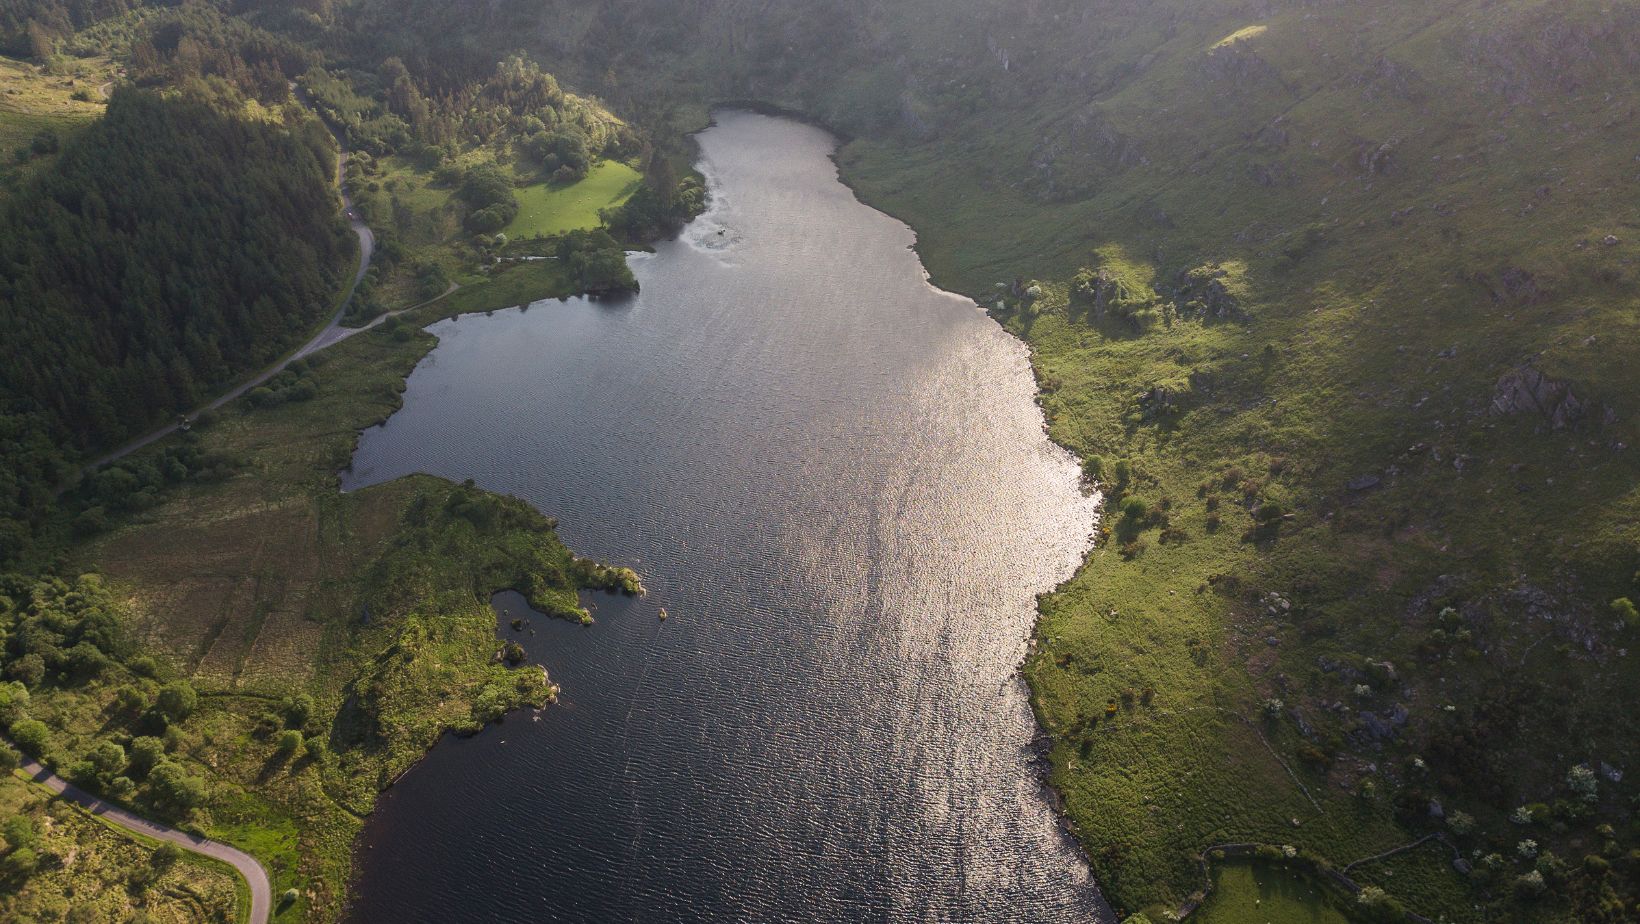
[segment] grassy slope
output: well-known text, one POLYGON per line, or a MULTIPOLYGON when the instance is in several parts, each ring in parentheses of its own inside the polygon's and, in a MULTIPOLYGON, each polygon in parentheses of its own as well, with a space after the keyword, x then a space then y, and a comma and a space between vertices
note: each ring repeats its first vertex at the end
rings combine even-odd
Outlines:
MULTIPOLYGON (((960 143, 857 140, 841 153, 845 175, 872 202, 911 221, 936 282, 986 298, 1015 274, 1062 280, 1081 265, 1117 266, 1166 290, 1179 270, 1213 260, 1245 261, 1249 323, 1180 322, 1142 335, 1068 316, 1062 288, 1050 284, 1038 317, 1004 317, 1033 347, 1053 436, 1086 456, 1130 459, 1137 474, 1125 491, 1172 503, 1167 516, 1183 540, 1161 544, 1158 527, 1122 529, 1149 542, 1131 561, 1105 542, 1071 583, 1044 602, 1039 649, 1027 667, 1044 724, 1056 737, 1053 775, 1104 882, 1124 905, 1172 908, 1200 885, 1188 856, 1207 843, 1241 838, 1302 845, 1342 863, 1435 826, 1392 822, 1388 794, 1415 791, 1476 814, 1482 832, 1470 845, 1507 852, 1526 833, 1578 859, 1597 843, 1588 820, 1521 832, 1502 817, 1515 804, 1564 798, 1563 774, 1584 759, 1632 766, 1636 746, 1623 717, 1640 692, 1607 599, 1631 592, 1640 509, 1632 451, 1637 390, 1624 358, 1636 350, 1635 218, 1615 192, 1633 177, 1633 10, 1523 1, 1306 9, 1255 20, 1219 3, 1156 30, 1147 11, 1110 17, 1094 51, 1093 101, 1069 94, 960 125, 979 134, 960 143), (1551 434, 1540 419, 1484 414, 1496 378, 1534 356, 1539 367, 1614 410, 1617 423, 1551 434), (1321 804, 1312 808, 1247 724, 1267 696, 1282 696, 1314 731, 1303 739, 1290 714, 1259 726, 1321 804), (1361 742, 1356 714, 1401 705, 1412 715, 1396 742, 1361 742), (1297 514, 1275 532, 1247 537, 1252 508, 1274 499, 1297 514), (1180 414, 1146 420, 1136 396, 1156 384, 1174 389, 1180 414), (1104 721, 1105 703, 1150 686, 1156 701, 1104 721), (1367 659, 1397 664, 1397 676, 1356 697, 1367 659), (1485 762, 1473 766, 1451 740, 1480 729, 1485 762), (1513 267, 1532 273, 1534 291, 1510 294, 1499 280, 1513 267), (1344 484, 1364 472, 1387 478, 1384 490, 1357 495, 1344 484), (1385 795, 1365 805, 1346 795, 1364 777, 1385 795), (1271 616, 1259 594, 1282 592, 1296 609, 1271 616), (1361 159, 1387 142, 1393 153, 1383 173, 1361 159), (1530 611, 1520 588, 1541 588, 1552 602, 1530 611), (1435 624, 1445 605, 1460 611, 1460 625, 1435 624), (1209 497, 1219 502, 1220 528, 1207 530, 1209 497), (1022 184, 1021 166, 1053 160, 1022 184), (1305 766, 1307 747, 1330 760, 1305 766), (1319 671, 1322 656, 1346 669, 1319 671)), ((1425 913, 1477 921, 1474 891, 1436 856, 1359 870, 1425 913)), ((1535 914, 1564 918, 1567 906, 1552 901, 1535 914)), ((1057 61, 1060 49, 1032 47, 1032 57, 1057 61)), ((1627 792, 1605 794, 1612 815, 1627 792)))
POLYGON ((1347 924, 1348 920, 1341 912, 1328 905, 1314 885, 1300 878, 1242 863, 1230 863, 1214 870, 1214 893, 1222 898, 1206 906, 1190 919, 1198 924, 1332 924, 1347 924))
POLYGON ((0 777, 0 818, 28 818, 38 838, 30 848, 43 858, 52 857, 22 888, 0 894, 0 918, 17 921, 62 919, 72 908, 90 920, 128 920, 138 911, 157 924, 165 924, 232 919, 238 902, 239 879, 231 869, 188 853, 171 866, 153 864, 154 846, 104 823, 15 773, 0 777))
MULTIPOLYGON (((337 493, 334 474, 349 459, 358 429, 385 418, 398 404, 403 378, 436 341, 429 335, 390 324, 332 348, 310 376, 320 387, 315 399, 257 410, 238 402, 195 436, 208 448, 246 459, 249 467, 223 483, 183 485, 160 505, 72 553, 70 568, 98 569, 134 614, 148 651, 161 656, 163 677, 186 677, 201 691, 201 706, 182 728, 173 752, 210 783, 211 799, 191 820, 210 835, 248 849, 268 865, 276 894, 297 887, 303 896, 277 918, 327 921, 338 913, 350 872, 352 839, 378 791, 405 770, 448 728, 465 728, 523 702, 541 703, 551 693, 539 671, 508 669, 491 661, 498 646, 487 594, 503 587, 525 589, 545 608, 579 616, 573 586, 586 582, 544 518, 523 505, 428 477, 413 477, 349 494, 337 493), (282 758, 274 745, 281 700, 303 692, 314 699, 314 718, 304 731, 328 744, 325 756, 282 758)), ((134 686, 151 696, 153 684, 118 666, 91 686, 36 689, 29 711, 53 729, 50 759, 64 767, 109 735, 120 739, 130 718, 113 704, 121 687, 134 686)), ((504 307, 573 290, 552 264, 527 264, 420 310, 405 320, 418 327, 443 316, 504 307)))
MULTIPOLYGON (((101 58, 72 62, 72 74, 50 74, 27 62, 0 57, 0 159, 0 176, 15 168, 14 151, 27 146, 38 131, 51 130, 63 140, 101 115, 105 101, 97 89, 114 75, 109 60, 101 58), (78 90, 86 90, 93 96, 92 101, 74 100, 71 95, 78 90)), ((24 169, 36 169, 45 160, 37 159, 24 169)))

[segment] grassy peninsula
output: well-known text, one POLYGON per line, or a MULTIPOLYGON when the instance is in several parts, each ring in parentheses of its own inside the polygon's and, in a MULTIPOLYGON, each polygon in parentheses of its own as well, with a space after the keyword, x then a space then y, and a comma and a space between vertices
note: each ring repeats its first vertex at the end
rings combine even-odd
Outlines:
MULTIPOLYGON (((541 668, 503 664, 488 596, 499 589, 519 589, 540 610, 580 620, 579 589, 637 591, 636 575, 577 559, 555 539, 552 522, 525 503, 430 477, 413 477, 349 494, 338 493, 334 474, 348 461, 357 432, 396 409, 404 376, 436 341, 416 328, 441 316, 513 306, 520 300, 576 291, 547 264, 525 264, 404 318, 351 339, 303 364, 290 388, 312 395, 272 405, 238 402, 175 441, 217 462, 210 475, 174 484, 154 506, 120 515, 98 537, 66 547, 56 573, 86 578, 12 581, 4 608, 15 647, 6 673, 27 688, 10 724, 14 736, 74 780, 150 813, 251 851, 270 869, 276 896, 294 888, 298 897, 277 909, 281 921, 335 918, 344 899, 353 837, 378 791, 411 766, 445 731, 474 731, 517 707, 546 705, 554 690, 541 668), (55 639, 43 627, 67 627, 55 639)), ((122 464, 141 468, 176 455, 164 442, 122 464)))

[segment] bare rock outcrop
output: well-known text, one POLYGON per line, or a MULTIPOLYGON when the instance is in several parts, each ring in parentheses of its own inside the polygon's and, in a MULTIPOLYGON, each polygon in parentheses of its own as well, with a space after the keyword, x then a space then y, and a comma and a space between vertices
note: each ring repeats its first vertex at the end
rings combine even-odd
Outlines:
POLYGON ((1588 414, 1589 406, 1574 393, 1569 382, 1553 379, 1534 367, 1528 365, 1506 372, 1495 384, 1489 410, 1493 416, 1535 415, 1543 419, 1551 430, 1561 430, 1575 425, 1588 414))

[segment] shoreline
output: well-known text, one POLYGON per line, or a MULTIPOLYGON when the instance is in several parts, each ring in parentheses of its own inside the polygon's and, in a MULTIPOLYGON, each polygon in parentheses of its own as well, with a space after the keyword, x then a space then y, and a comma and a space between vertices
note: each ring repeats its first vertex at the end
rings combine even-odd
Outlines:
MULTIPOLYGON (((1025 651, 1013 673, 1025 687, 1035 729, 1032 738, 1033 761, 1043 792, 1052 796, 1046 802, 1058 819, 1061 830, 1087 866, 1102 903, 1112 912, 1110 921, 1118 920, 1097 874, 1088 845, 1081 837, 1069 812, 1064 795, 1051 781, 1052 767, 1050 753, 1056 739, 1044 720, 1037 691, 1025 674, 1026 663, 1041 641, 1042 599, 1061 592, 1086 568, 1091 566, 1094 555, 1101 550, 1100 529, 1108 514, 1108 493, 1101 490, 1083 471, 1080 475, 1081 490, 1100 495, 1089 544, 1076 568, 1051 588, 1039 593, 1025 651)), ((1071 447, 1055 439, 1040 401, 1044 394, 1042 372, 1037 360, 1037 349, 1031 342, 1008 328, 992 309, 986 307, 972 294, 941 286, 928 269, 920 234, 908 218, 873 202, 849 175, 838 155, 846 140, 819 120, 798 119, 833 134, 840 142, 829 157, 837 171, 837 178, 861 204, 897 221, 910 230, 913 236, 911 247, 924 271, 927 284, 934 289, 968 300, 1005 334, 1023 347, 1033 381, 1034 397, 1046 439, 1081 467, 1084 461, 1071 447)), ((783 107, 769 104, 778 114, 783 107)))
MULTIPOLYGON (((1019 647, 1010 651, 1006 677, 1012 695, 1020 696, 1020 704, 1031 710, 1029 731, 1020 727, 1018 741, 1029 751, 1018 780, 1031 779, 1042 807, 1027 804, 1032 815, 1040 818, 1044 833, 1049 823, 1058 830, 1054 850, 1062 856, 1067 872, 1074 871, 1076 887, 1086 903, 1089 920, 1114 923, 1119 920, 1094 873, 1084 845, 1069 823, 1060 794, 1050 783, 1048 754, 1049 734, 1036 712, 1022 669, 1038 630, 1041 613, 1033 598, 1053 591, 1074 577, 1096 540, 1097 522, 1091 518, 1079 522, 1076 536, 1068 536, 1062 564, 1056 554, 1052 576, 1042 575, 1043 581, 1033 578, 1029 589, 1040 593, 1023 595, 1021 603, 1032 607, 1028 616, 1021 609, 1017 636, 1011 627, 1007 637, 1019 647), (1036 814, 1043 808, 1052 813, 1053 822, 1036 814)), ((1038 433, 1046 435, 1046 422, 1040 406, 1040 381, 1033 368, 1028 395, 1023 377, 1011 378, 1024 372, 1016 363, 1031 364, 1030 345, 988 315, 984 321, 972 321, 978 328, 995 325, 982 336, 1008 335, 994 340, 1001 355, 1006 356, 1011 395, 1017 394, 1023 412, 1023 401, 1031 401, 1030 418, 1023 422, 1034 442, 1038 433)), ((848 189, 854 205, 899 227, 893 234, 895 250, 907 236, 914 243, 917 233, 908 223, 863 199, 856 188, 843 181, 837 162, 838 138, 827 131, 825 157, 829 163, 831 177, 848 189)), ((1061 460, 1055 462, 1069 489, 1089 495, 1089 483, 1081 477, 1079 460, 1062 446, 1051 442, 1053 454, 1061 460)), ((911 279, 922 283, 930 292, 962 302, 964 311, 979 311, 980 305, 969 296, 944 290, 933 284, 919 254, 913 249, 911 279)), ((714 112, 731 110, 768 116, 771 112, 739 106, 717 105, 714 112)), ((369 856, 378 864, 367 840, 356 844, 357 857, 369 856)), ((790 119, 785 113, 773 113, 772 117, 825 129, 811 120, 790 119)), ((463 317, 463 313, 444 313, 442 317, 463 317)), ((427 753, 431 754, 443 740, 442 736, 427 753)), ((418 762, 407 769, 405 775, 422 765, 418 762)), ((364 867, 361 859, 354 876, 364 867)))

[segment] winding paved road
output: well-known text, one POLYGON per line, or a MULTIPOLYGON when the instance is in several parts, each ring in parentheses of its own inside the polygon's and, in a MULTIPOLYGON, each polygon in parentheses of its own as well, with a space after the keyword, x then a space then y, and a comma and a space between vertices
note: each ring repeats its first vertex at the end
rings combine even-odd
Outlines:
POLYGON ((59 777, 33 759, 24 757, 19 766, 30 778, 84 808, 92 814, 122 828, 147 837, 173 844, 183 849, 227 863, 239 872, 248 883, 251 894, 249 924, 267 924, 272 906, 271 884, 266 871, 254 857, 228 845, 155 823, 109 803, 82 790, 59 777))

